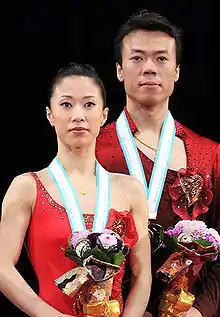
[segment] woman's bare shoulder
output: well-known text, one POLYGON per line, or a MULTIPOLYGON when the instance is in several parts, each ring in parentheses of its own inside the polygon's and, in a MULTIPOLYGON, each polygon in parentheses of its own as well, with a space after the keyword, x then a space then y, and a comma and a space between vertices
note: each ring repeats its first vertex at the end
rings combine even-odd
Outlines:
POLYGON ((128 191, 134 194, 141 191, 142 192, 144 192, 144 188, 141 182, 134 177, 129 175, 118 173, 110 173, 110 177, 113 184, 114 185, 118 187, 119 187, 120 190, 126 190, 128 193, 128 191))
MULTIPOLYGON (((31 204, 35 201, 36 195, 36 183, 33 176, 31 172, 26 172, 15 176, 12 180, 5 194, 3 201, 3 206, 9 204, 13 201, 25 202, 29 202, 31 204)), ((39 174, 43 171, 39 171, 35 174, 39 174)))
POLYGON ((46 172, 46 169, 42 169, 42 170, 31 172, 25 172, 21 174, 17 175, 13 178, 9 187, 9 190, 11 187, 24 188, 29 189, 35 187, 35 181, 33 176, 35 173, 38 177, 42 177, 46 172))

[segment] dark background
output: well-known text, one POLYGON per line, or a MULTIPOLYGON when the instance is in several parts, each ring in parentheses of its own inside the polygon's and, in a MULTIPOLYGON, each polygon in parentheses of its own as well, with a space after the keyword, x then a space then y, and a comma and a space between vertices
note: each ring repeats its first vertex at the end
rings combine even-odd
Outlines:
MULTIPOLYGON (((76 0, 63 1, 20 1, 17 5, 16 23, 14 29, 16 36, 16 49, 13 53, 15 62, 15 77, 16 95, 8 111, 10 118, 10 126, 13 133, 8 137, 6 149, 6 167, 3 172, 3 185, 1 189, 1 201, 13 177, 26 171, 42 169, 51 161, 56 152, 56 144, 53 132, 46 119, 45 110, 47 99, 47 88, 52 75, 57 68, 70 61, 89 63, 95 67, 103 80, 107 90, 107 98, 110 114, 108 122, 112 121, 118 117, 124 105, 124 96, 123 87, 118 81, 116 77, 113 49, 113 39, 119 27, 131 14, 140 9, 147 9, 156 11, 164 15, 174 23, 183 28, 183 58, 181 64, 180 78, 170 102, 170 108, 174 117, 179 121, 198 133, 220 143, 219 113, 219 90, 220 52, 218 47, 220 40, 220 0, 199 1, 171 1, 163 0, 159 1, 121 0, 114 1, 76 0)), ((37 290, 36 280, 23 249, 22 255, 17 267, 33 288, 37 290)), ((18 311, 1 294, 0 298, 2 315, 2 304, 7 310, 6 316, 20 316, 18 311)))

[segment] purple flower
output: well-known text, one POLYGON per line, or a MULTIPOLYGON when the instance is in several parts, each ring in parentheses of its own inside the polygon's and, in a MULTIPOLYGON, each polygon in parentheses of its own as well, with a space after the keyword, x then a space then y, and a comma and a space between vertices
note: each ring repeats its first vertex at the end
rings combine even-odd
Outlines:
POLYGON ((91 244, 92 248, 93 248, 97 245, 97 241, 98 237, 102 234, 98 232, 93 232, 89 234, 88 238, 91 244))
POLYGON ((110 234, 102 234, 98 237, 98 241, 104 249, 108 249, 114 246, 117 246, 117 238, 110 234))
POLYGON ((171 237, 174 236, 174 230, 172 229, 168 229, 165 233, 171 237))
POLYGON ((123 243, 123 239, 115 232, 109 229, 104 229, 102 232, 102 234, 109 234, 117 238, 117 239, 122 241, 123 243))
POLYGON ((195 239, 193 240, 199 240, 201 237, 202 236, 198 234, 194 234, 193 238, 195 239))
POLYGON ((209 234, 211 234, 214 238, 216 241, 216 242, 220 244, 220 235, 219 234, 215 229, 211 228, 209 229, 208 230, 209 234))
POLYGON ((206 225, 203 221, 193 220, 182 220, 178 222, 173 229, 172 234, 177 237, 181 234, 183 234, 183 233, 192 237, 193 237, 194 240, 196 240, 203 237, 207 232, 208 230, 206 225))
POLYGON ((173 235, 175 236, 179 236, 182 232, 183 234, 183 232, 182 228, 174 228, 173 231, 173 235))
POLYGON ((210 234, 207 234, 204 238, 207 242, 214 243, 216 243, 216 241, 214 237, 210 234))
POLYGON ((220 256, 220 236, 218 232, 214 229, 212 228, 209 229, 205 223, 205 222, 197 220, 181 220, 172 228, 168 229, 165 233, 171 237, 172 238, 176 237, 178 242, 189 243, 195 241, 197 241, 200 245, 200 239, 206 241, 211 247, 211 245, 216 247, 218 251, 217 257, 219 254, 220 256))
POLYGON ((76 232, 72 235, 70 239, 70 243, 72 248, 76 248, 75 247, 78 243, 80 240, 85 239, 87 238, 90 233, 88 230, 82 230, 84 231, 76 232))

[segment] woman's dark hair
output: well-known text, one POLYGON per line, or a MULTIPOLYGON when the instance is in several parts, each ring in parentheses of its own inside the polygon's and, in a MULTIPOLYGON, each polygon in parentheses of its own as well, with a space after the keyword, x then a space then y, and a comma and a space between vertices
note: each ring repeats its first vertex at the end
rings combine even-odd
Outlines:
POLYGON ((181 30, 171 23, 168 19, 163 16, 159 14, 154 12, 150 12, 146 10, 141 10, 143 11, 139 11, 133 15, 121 26, 115 39, 114 45, 116 62, 118 62, 121 66, 122 62, 122 53, 123 41, 125 37, 129 34, 134 31, 140 30, 147 31, 159 31, 163 32, 167 34, 171 37, 175 39, 176 45, 176 62, 178 67, 181 57, 182 46, 181 39, 181 30))
POLYGON ((48 94, 48 103, 50 106, 50 100, 53 94, 56 87, 64 78, 72 76, 81 76, 91 78, 94 82, 100 89, 101 94, 103 101, 104 108, 106 105, 106 91, 103 83, 96 71, 91 65, 87 64, 82 64, 71 62, 66 65, 58 70, 52 81, 48 94))

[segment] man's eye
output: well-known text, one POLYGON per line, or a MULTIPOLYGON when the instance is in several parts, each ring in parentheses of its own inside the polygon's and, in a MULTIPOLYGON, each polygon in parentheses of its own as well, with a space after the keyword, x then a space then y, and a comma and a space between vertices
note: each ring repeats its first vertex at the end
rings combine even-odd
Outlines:
POLYGON ((143 59, 139 56, 133 56, 131 59, 135 61, 139 61, 143 59))
POLYGON ((163 56, 161 56, 157 58, 159 61, 163 62, 168 61, 168 58, 163 56))

